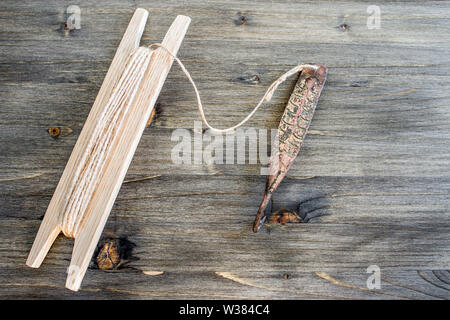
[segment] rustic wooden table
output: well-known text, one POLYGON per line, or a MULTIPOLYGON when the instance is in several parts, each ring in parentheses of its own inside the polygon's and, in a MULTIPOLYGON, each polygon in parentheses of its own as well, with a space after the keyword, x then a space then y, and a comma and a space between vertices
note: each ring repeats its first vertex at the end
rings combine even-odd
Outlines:
MULTIPOLYGON (((136 299, 183 298, 449 299, 450 181, 450 93, 450 1, 380 2, 380 29, 368 29, 368 4, 364 1, 333 2, 252 1, 77 1, 81 11, 81 30, 63 30, 70 1, 4 1, 0 5, 0 166, 0 298, 117 298, 136 299), (159 42, 177 14, 189 15, 193 20, 179 54, 200 88, 211 124, 223 127, 235 124, 249 112, 271 82, 283 72, 301 62, 317 62, 329 67, 329 76, 303 148, 294 165, 274 197, 273 208, 299 208, 301 215, 310 218, 308 223, 266 227, 255 235, 250 228, 263 193, 265 177, 260 174, 261 164, 175 165, 171 160, 172 134, 177 127, 191 130, 199 117, 192 88, 178 67, 174 66, 159 98, 155 121, 146 129, 104 231, 103 243, 121 237, 122 266, 111 271, 99 270, 94 260, 78 294, 63 288, 73 240, 59 236, 40 269, 27 268, 24 263, 47 206, 133 11, 139 6, 151 11, 142 44, 159 42), (369 289, 367 268, 372 265, 380 267, 381 289, 369 289), (56 139, 47 129, 58 128, 63 132, 56 139)), ((290 79, 267 105, 254 117, 247 127, 267 129, 276 128, 295 79, 290 79)))

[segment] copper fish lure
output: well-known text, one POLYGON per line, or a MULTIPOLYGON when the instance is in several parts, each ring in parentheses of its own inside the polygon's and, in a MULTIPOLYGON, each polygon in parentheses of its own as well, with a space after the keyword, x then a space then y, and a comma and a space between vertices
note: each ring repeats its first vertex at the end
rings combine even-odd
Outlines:
POLYGON ((269 164, 269 174, 267 175, 265 192, 253 225, 253 231, 257 232, 260 228, 266 219, 265 210, 271 199, 273 193, 282 181, 286 175, 299 152, 306 135, 327 76, 327 68, 321 64, 313 65, 311 63, 311 67, 305 67, 302 71, 291 95, 279 125, 277 134, 279 144, 273 149, 269 164))

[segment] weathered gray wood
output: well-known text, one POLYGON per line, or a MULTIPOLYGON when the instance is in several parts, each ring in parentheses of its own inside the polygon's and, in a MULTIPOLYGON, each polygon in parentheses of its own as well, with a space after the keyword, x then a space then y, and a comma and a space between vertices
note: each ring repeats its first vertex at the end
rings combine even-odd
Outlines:
MULTIPOLYGON (((81 7, 81 29, 65 32, 62 28, 70 2, 48 3, 44 1, 3 1, 0 5, 0 205, 0 294, 2 298, 151 298, 246 298, 449 299, 450 181, 450 122, 448 89, 450 84, 450 39, 449 2, 438 1, 381 3, 381 30, 367 30, 367 4, 362 1, 337 2, 207 1, 180 2, 108 0, 108 4, 86 0, 76 4, 81 7), (288 176, 274 196, 274 208, 298 209, 311 220, 305 224, 266 228, 256 235, 249 230, 263 193, 265 177, 259 175, 261 164, 179 166, 171 163, 172 133, 177 127, 191 130, 198 114, 192 89, 179 68, 173 67, 161 94, 155 122, 146 130, 105 229, 105 235, 125 236, 136 245, 132 260, 125 269, 109 272, 89 268, 79 293, 73 293, 63 288, 73 240, 59 237, 39 270, 28 269, 24 264, 41 219, 91 107, 127 23, 136 7, 150 9, 150 22, 143 36, 143 43, 159 42, 176 14, 190 15, 192 23, 179 54, 199 86, 210 123, 219 128, 233 125, 248 113, 274 79, 299 62, 317 62, 329 67, 329 76, 303 148, 288 176), (374 264, 381 267, 381 290, 368 290, 366 267, 374 264), (66 126, 74 132, 55 139, 48 134, 48 127, 66 126), (147 271, 164 271, 162 275, 153 276, 147 271)), ((257 128, 276 128, 295 80, 291 78, 248 124, 257 128)))

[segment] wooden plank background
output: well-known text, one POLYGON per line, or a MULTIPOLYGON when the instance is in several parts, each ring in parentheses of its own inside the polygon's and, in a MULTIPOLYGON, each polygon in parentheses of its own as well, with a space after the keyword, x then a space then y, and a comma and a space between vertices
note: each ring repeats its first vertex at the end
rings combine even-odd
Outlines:
MULTIPOLYGON (((449 259, 450 221, 450 111, 450 1, 377 2, 353 1, 129 1, 6 1, 0 2, 0 298, 134 299, 185 298, 449 299, 450 282, 449 259), (93 265, 88 271, 78 294, 64 288, 67 267, 71 256, 72 240, 59 236, 40 269, 26 268, 25 261, 40 222, 132 13, 138 6, 151 11, 142 44, 159 42, 178 13, 190 16, 193 20, 179 54, 200 88, 211 124, 222 128, 236 123, 252 109, 270 83, 286 70, 301 62, 317 62, 329 67, 329 75, 305 144, 289 175, 274 196, 274 208, 299 208, 301 215, 311 218, 308 223, 266 227, 256 235, 250 229, 263 193, 265 177, 260 175, 261 164, 176 165, 171 162, 172 132, 179 127, 191 130, 199 118, 193 91, 178 66, 173 67, 158 101, 156 120, 145 132, 104 231, 104 238, 125 237, 135 245, 127 264, 116 271, 101 271, 93 265), (66 9, 71 3, 81 7, 81 30, 65 31, 66 9), (381 7, 381 29, 367 29, 367 7, 373 3, 381 7), (369 290, 366 285, 368 265, 378 265, 381 270, 381 289, 369 290), (47 131, 50 127, 69 127, 72 133, 54 139, 47 131)), ((291 78, 247 126, 268 129, 276 127, 295 80, 291 78)))

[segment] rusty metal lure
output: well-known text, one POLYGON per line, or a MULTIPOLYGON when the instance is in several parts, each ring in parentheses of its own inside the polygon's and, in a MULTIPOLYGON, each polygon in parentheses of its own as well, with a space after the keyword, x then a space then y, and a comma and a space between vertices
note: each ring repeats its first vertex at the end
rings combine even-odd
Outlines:
POLYGON ((274 147, 269 162, 269 173, 266 180, 265 192, 253 225, 253 231, 257 233, 266 219, 265 210, 274 192, 280 184, 286 175, 299 152, 306 135, 321 93, 327 77, 327 68, 321 64, 312 65, 303 69, 288 102, 278 128, 278 145, 274 147))
MULTIPOLYGON (((253 225, 253 231, 257 232, 266 219, 264 212, 275 190, 279 185, 289 170, 299 151, 303 142, 310 124, 319 98, 327 77, 327 69, 324 65, 308 63, 296 66, 278 78, 268 89, 265 94, 253 110, 239 123, 231 127, 224 129, 218 129, 213 127, 208 123, 204 114, 203 108, 199 92, 194 81, 180 60, 169 51, 162 47, 165 50, 170 54, 179 65, 193 86, 197 99, 198 107, 203 123, 215 134, 220 134, 232 132, 237 128, 243 125, 250 119, 263 103, 269 101, 280 84, 284 82, 287 78, 297 72, 301 71, 299 78, 291 95, 280 122, 278 129, 278 145, 275 149, 269 161, 269 175, 267 176, 265 192, 264 196, 253 225)), ((159 43, 152 45, 160 47, 159 43)))

